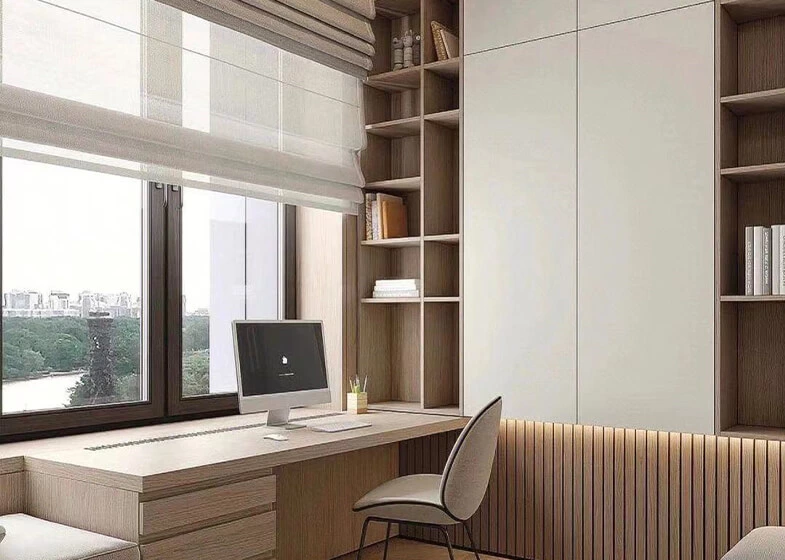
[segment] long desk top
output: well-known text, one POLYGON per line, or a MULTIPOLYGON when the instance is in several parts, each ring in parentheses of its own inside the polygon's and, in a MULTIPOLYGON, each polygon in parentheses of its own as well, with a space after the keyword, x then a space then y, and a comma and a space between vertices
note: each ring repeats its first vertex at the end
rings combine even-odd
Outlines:
POLYGON ((285 431, 290 440, 282 442, 264 439, 263 435, 283 430, 261 425, 266 419, 265 413, 184 422, 27 442, 0 445, 0 473, 24 470, 54 475, 142 493, 156 492, 189 484, 196 484, 212 479, 236 476, 250 472, 459 429, 467 423, 467 418, 411 413, 374 412, 361 416, 320 416, 330 413, 323 409, 300 409, 292 411, 293 421, 305 417, 301 422, 309 426, 345 419, 371 422, 371 427, 336 433, 315 432, 307 428, 285 431), (115 444, 178 436, 174 438, 120 446, 115 444), (182 437, 186 433, 223 430, 219 432, 182 437), (85 448, 107 445, 114 446, 91 451, 85 448))

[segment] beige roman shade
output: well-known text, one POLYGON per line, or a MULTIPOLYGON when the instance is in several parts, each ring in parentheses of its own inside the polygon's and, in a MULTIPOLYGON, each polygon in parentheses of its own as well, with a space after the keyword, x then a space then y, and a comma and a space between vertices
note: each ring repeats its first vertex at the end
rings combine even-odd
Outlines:
MULTIPOLYGON (((366 142, 361 101, 361 79, 234 30, 155 0, 2 0, 2 75, 0 81, 0 156, 16 158, 299 205, 355 213, 363 199, 359 154, 366 142)), ((315 13, 332 9, 332 19, 354 13, 338 5, 308 0, 286 0, 286 4, 270 2, 289 11, 296 5, 315 13)), ((345 22, 346 27, 359 35, 362 27, 345 22)), ((296 11, 304 19, 308 11, 296 11)))
POLYGON ((374 0, 160 0, 161 2, 211 22, 239 32, 355 76, 364 77, 371 68, 375 41, 370 22, 375 16, 374 0))

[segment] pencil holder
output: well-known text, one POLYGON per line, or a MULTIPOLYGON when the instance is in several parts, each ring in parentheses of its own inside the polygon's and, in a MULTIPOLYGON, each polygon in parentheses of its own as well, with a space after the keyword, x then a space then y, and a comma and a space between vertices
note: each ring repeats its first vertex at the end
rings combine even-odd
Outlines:
POLYGON ((364 414, 368 412, 368 406, 367 393, 364 392, 360 393, 355 393, 351 392, 347 394, 347 412, 355 414, 364 414))

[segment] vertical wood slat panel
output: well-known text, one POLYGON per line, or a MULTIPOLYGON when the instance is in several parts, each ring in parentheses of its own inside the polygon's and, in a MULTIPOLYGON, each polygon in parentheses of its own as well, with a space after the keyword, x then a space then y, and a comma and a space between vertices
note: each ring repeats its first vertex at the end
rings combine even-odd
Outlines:
POLYGON ((654 431, 648 431, 646 434, 646 468, 647 472, 646 487, 646 522, 647 526, 646 535, 646 558, 649 560, 656 560, 658 556, 657 543, 658 545, 658 518, 657 513, 658 493, 658 434, 654 431))
POLYGON ((692 436, 689 434, 681 434, 681 453, 682 457, 680 466, 681 476, 681 560, 692 560, 692 436))
POLYGON ((635 528, 636 542, 635 549, 636 559, 645 560, 646 556, 646 511, 645 507, 646 493, 646 432, 643 430, 636 430, 635 433, 635 505, 635 528))
POLYGON ((559 424, 553 427, 552 442, 553 440, 553 482, 552 486, 553 498, 553 532, 552 536, 553 548, 553 554, 552 558, 555 560, 563 560, 564 537, 563 522, 564 518, 563 487, 563 448, 564 442, 563 429, 563 425, 559 424))
POLYGON ((563 556, 565 560, 572 560, 574 557, 573 542, 573 512, 574 508, 573 479, 573 443, 574 439, 573 432, 574 429, 572 425, 565 425, 563 429, 564 438, 563 439, 563 517, 564 532, 563 533, 563 556))
MULTIPOLYGON (((718 560, 739 540, 755 526, 779 525, 785 521, 785 485, 782 480, 782 468, 785 463, 785 445, 771 441, 510 420, 501 421, 497 454, 481 511, 471 519, 471 526, 483 552, 536 560, 599 559, 642 559, 718 560)), ((402 475, 420 472, 440 473, 457 438, 457 431, 400 443, 399 467, 402 475)), ((444 539, 435 529, 402 526, 401 535, 436 542, 444 539)), ((469 546, 458 526, 449 529, 450 538, 457 546, 469 546)))
POLYGON ((668 560, 668 556, 670 548, 669 517, 669 459, 670 455, 669 442, 669 435, 665 432, 658 432, 658 556, 659 560, 668 560))
POLYGON ((624 560, 625 547, 624 536, 624 519, 625 495, 624 497, 625 467, 625 445, 624 430, 620 428, 616 428, 613 435, 614 472, 613 476, 614 480, 614 533, 615 537, 613 545, 614 547, 614 560, 624 560))
POLYGON ((704 460, 705 470, 704 479, 705 523, 704 554, 705 560, 711 560, 717 557, 716 551, 717 539, 717 496, 718 492, 717 485, 717 437, 709 435, 705 437, 704 450, 704 460))

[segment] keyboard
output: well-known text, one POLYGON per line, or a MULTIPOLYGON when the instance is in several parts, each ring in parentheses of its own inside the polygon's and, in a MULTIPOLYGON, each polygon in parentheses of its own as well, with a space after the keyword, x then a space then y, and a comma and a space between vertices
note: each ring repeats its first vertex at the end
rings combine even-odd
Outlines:
POLYGON ((371 424, 367 422, 357 421, 341 421, 337 422, 326 423, 317 425, 310 428, 313 431, 331 433, 341 432, 369 427, 371 427, 371 424))

